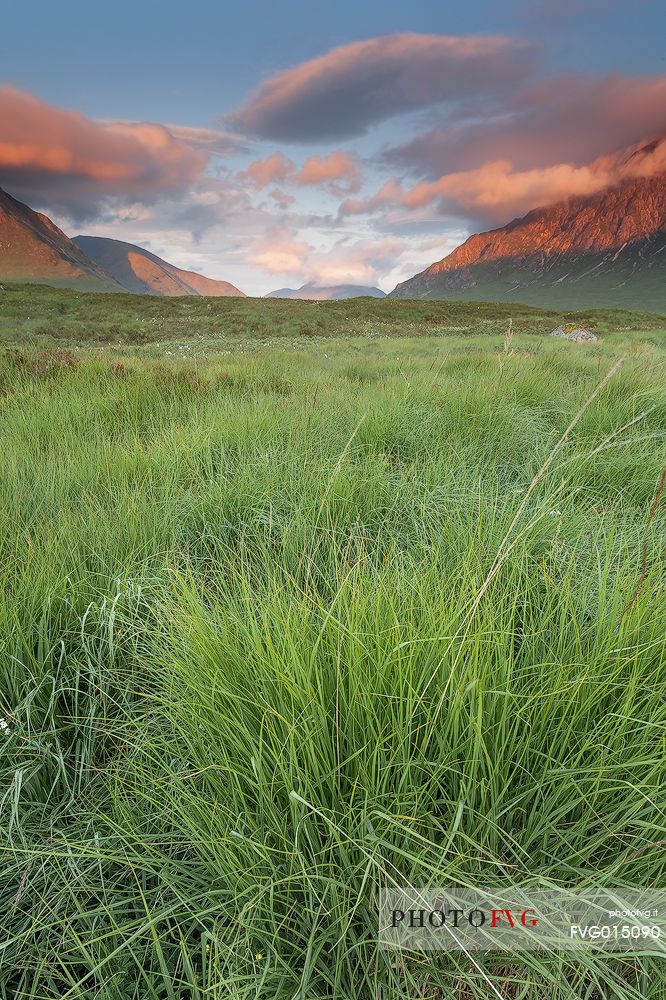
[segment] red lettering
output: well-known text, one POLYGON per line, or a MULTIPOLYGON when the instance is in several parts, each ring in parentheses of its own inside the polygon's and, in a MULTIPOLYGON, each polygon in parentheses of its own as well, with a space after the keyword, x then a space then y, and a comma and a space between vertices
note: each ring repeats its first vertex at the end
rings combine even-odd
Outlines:
POLYGON ((536 914, 536 911, 533 909, 527 909, 522 912, 521 917, 521 922, 523 926, 527 926, 529 922, 529 926, 536 926, 537 922, 536 916, 528 921, 527 918, 527 914, 536 914))
POLYGON ((514 922, 511 910, 507 909, 492 909, 491 927, 495 928, 500 924, 502 915, 505 915, 511 928, 515 927, 515 922, 514 922))

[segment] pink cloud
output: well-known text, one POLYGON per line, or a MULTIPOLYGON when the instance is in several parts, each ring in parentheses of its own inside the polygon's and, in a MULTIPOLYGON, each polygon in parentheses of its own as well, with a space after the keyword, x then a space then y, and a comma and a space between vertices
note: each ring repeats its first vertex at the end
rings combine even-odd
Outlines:
POLYGON ((329 185, 336 192, 342 191, 353 192, 359 191, 362 183, 362 176, 358 158, 346 152, 336 151, 325 157, 314 155, 310 156, 295 177, 295 183, 302 186, 313 185, 329 185))
POLYGON ((246 180, 259 190, 273 183, 277 183, 301 186, 319 186, 327 188, 336 194, 352 193, 361 189, 362 177, 359 162, 356 156, 344 151, 335 151, 325 157, 314 155, 310 156, 299 170, 294 161, 287 159, 282 152, 275 152, 264 159, 254 161, 244 170, 238 176, 241 181, 246 180))
POLYGON ((376 285, 388 271, 395 267, 396 263, 410 247, 406 242, 394 236, 388 236, 383 239, 361 240, 353 242, 344 240, 327 252, 321 252, 310 257, 306 263, 307 279, 321 285, 347 284, 376 285))
POLYGON ((347 200, 341 207, 341 216, 371 214, 396 206, 413 211, 442 203, 445 211, 476 217, 490 224, 501 224, 536 207, 551 204, 575 196, 591 195, 631 178, 652 176, 666 170, 666 138, 645 146, 641 145, 612 155, 602 156, 582 167, 569 163, 561 163, 525 170, 516 170, 510 160, 493 160, 473 169, 446 174, 434 181, 423 181, 405 189, 394 177, 385 183, 374 196, 364 200, 347 200))
POLYGON ((382 239, 355 240, 343 239, 328 249, 317 248, 299 238, 297 232, 290 228, 273 227, 259 239, 247 259, 247 263, 274 275, 282 275, 300 284, 311 282, 320 285, 330 285, 346 283, 361 284, 376 284, 382 276, 395 267, 396 262, 410 248, 408 243, 394 236, 388 236, 382 239))
POLYGON ((145 123, 95 122, 76 112, 57 108, 27 93, 8 86, 0 86, 0 184, 21 195, 60 205, 88 203, 101 195, 152 196, 156 193, 181 188, 199 178, 208 160, 208 154, 178 139, 164 125, 145 123))
POLYGON ((286 209, 290 207, 295 201, 295 197, 279 189, 274 189, 270 194, 271 199, 281 208, 286 209))
POLYGON ((275 152, 264 159, 254 161, 243 171, 239 175, 239 180, 248 180, 256 189, 261 189, 272 183, 283 183, 292 178, 295 171, 295 164, 280 152, 275 152))
POLYGON ((299 240, 295 232, 290 229, 270 228, 256 244, 254 248, 247 256, 247 263, 260 268, 272 274, 291 273, 299 273, 303 268, 312 250, 311 246, 303 240, 299 240))
POLYGON ((278 73, 259 85, 230 119, 232 126, 246 132, 279 141, 329 140, 363 134, 371 125, 400 113, 482 93, 490 96, 510 89, 530 74, 533 64, 534 47, 532 43, 505 37, 395 34, 376 37, 338 47, 324 55, 278 73))

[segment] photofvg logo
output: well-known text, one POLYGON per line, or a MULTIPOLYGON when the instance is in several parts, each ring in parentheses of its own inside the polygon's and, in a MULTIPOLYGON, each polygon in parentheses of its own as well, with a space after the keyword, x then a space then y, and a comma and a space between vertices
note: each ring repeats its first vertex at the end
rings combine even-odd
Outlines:
POLYGON ((563 950, 600 949, 608 951, 632 951, 644 954, 666 955, 666 890, 622 889, 567 890, 563 889, 514 889, 506 886, 498 889, 422 889, 410 888, 380 891, 380 947, 413 950, 490 950, 516 952, 535 950, 559 951, 563 950))

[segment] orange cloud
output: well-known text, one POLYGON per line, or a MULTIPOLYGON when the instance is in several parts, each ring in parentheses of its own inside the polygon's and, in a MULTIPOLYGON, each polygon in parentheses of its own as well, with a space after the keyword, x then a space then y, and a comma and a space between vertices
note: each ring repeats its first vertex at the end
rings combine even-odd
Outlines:
POLYGON ((404 33, 377 37, 336 48, 324 55, 278 73, 261 84, 230 119, 233 126, 249 133, 279 141, 329 140, 363 134, 369 126, 399 113, 426 107, 448 100, 459 100, 478 93, 493 95, 510 88, 528 76, 532 68, 534 47, 531 43, 506 37, 425 35, 404 33))
POLYGON ((666 170, 666 137, 646 146, 641 144, 617 154, 600 157, 589 164, 581 166, 564 163, 526 170, 515 170, 510 160, 491 161, 477 168, 443 175, 435 181, 423 181, 406 190, 394 179, 389 180, 374 196, 365 200, 347 200, 341 207, 341 215, 371 214, 391 206, 417 210, 443 201, 449 209, 501 223, 516 215, 521 215, 536 207, 554 203, 569 197, 591 195, 630 178, 653 176, 666 170))
POLYGON ((295 178, 295 183, 302 185, 331 185, 335 190, 344 188, 349 192, 359 191, 363 180, 357 158, 343 151, 336 151, 325 157, 314 155, 308 158, 295 178))
POLYGON ((299 170, 294 162, 288 159, 280 152, 276 152, 262 160, 256 160, 238 175, 240 180, 249 180, 258 190, 272 183, 279 183, 300 186, 324 186, 336 194, 351 193, 360 190, 362 178, 358 157, 343 151, 335 151, 325 157, 314 155, 310 156, 299 170))
POLYGON ((152 196, 157 192, 178 189, 199 178, 208 160, 208 154, 178 139, 163 125, 145 123, 95 122, 76 112, 60 109, 14 87, 0 86, 0 184, 16 192, 44 201, 53 200, 56 204, 81 203, 100 195, 152 196))
POLYGON ((280 152, 275 152, 264 159, 254 161, 243 171, 239 175, 239 179, 249 181, 254 187, 261 189, 272 183, 283 183, 292 178, 296 169, 294 162, 289 160, 280 152))

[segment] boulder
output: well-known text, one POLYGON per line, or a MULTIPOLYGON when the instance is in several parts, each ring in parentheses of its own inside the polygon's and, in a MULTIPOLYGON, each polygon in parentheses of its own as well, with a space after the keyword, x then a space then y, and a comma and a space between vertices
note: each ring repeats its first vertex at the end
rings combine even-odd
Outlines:
POLYGON ((587 342, 598 341, 599 338, 593 333, 581 327, 576 327, 573 323, 565 326, 560 326, 550 334, 554 337, 559 337, 576 342, 587 342))

